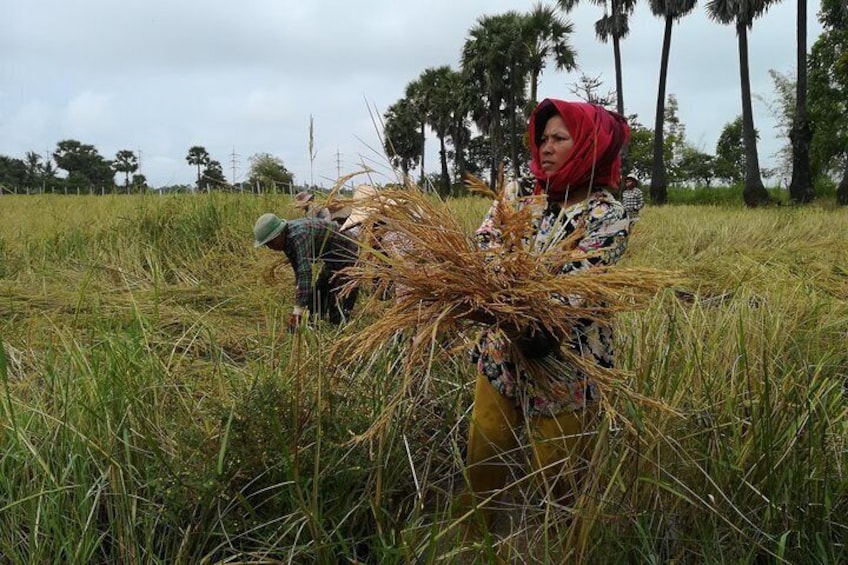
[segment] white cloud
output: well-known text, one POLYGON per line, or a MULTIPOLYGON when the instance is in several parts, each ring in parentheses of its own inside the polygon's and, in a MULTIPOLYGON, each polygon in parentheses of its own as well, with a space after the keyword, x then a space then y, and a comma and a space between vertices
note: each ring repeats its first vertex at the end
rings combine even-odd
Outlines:
POLYGON ((83 91, 69 100, 63 112, 63 119, 67 132, 72 136, 97 136, 102 133, 108 133, 114 130, 113 126, 115 118, 112 102, 113 98, 110 94, 90 91, 83 91))
POLYGON ((44 141, 52 134, 52 125, 55 121, 55 113, 45 102, 38 100, 31 100, 8 111, 0 111, 0 154, 21 158, 29 151, 45 154, 55 146, 55 142, 44 141))
MULTIPOLYGON (((190 145, 203 144, 231 177, 232 164, 245 173, 249 155, 265 151, 279 156, 300 180, 326 178, 357 168, 362 156, 378 164, 385 161, 368 107, 382 114, 425 68, 443 65, 458 67, 461 48, 476 20, 482 15, 531 9, 528 0, 490 0, 485 3, 450 0, 361 0, 355 3, 324 0, 256 0, 238 3, 221 0, 152 0, 116 3, 111 0, 5 0, 0 27, 0 85, 0 153, 21 157, 28 150, 42 151, 69 137, 95 145, 107 159, 125 147, 142 152, 142 171, 155 184, 193 182, 193 170, 183 162, 190 145), (316 161, 308 161, 308 116, 315 116, 316 161)), ((740 113, 737 47, 734 29, 708 21, 701 6, 675 26, 667 91, 676 95, 689 138, 712 152, 721 127, 740 113)), ((626 107, 648 126, 653 122, 663 23, 641 4, 632 18, 630 36, 622 42, 626 107)), ((772 91, 767 69, 790 70, 794 65, 794 5, 782 2, 754 24, 750 37, 752 89, 766 96, 772 91)), ((587 3, 565 17, 574 23, 572 42, 582 71, 614 85, 612 46, 596 42, 593 25, 603 10, 587 3)), ((572 98, 569 86, 579 75, 547 70, 542 78, 539 95, 572 98)), ((767 112, 755 105, 755 119, 761 135, 761 158, 765 161, 777 144, 767 112)), ((819 2, 809 3, 810 45, 819 31, 815 16, 819 2)), ((431 140, 426 170, 437 170, 437 148, 431 140)))

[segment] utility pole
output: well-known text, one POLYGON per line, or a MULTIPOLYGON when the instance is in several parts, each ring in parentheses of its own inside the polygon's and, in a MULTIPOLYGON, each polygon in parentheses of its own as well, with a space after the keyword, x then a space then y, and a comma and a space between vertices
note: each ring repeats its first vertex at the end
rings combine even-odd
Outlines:
POLYGON ((337 180, 341 178, 341 155, 337 146, 336 158, 337 164, 337 180))
MULTIPOLYGON (((50 149, 45 150, 45 173, 47 169, 48 164, 52 162, 52 155, 50 149)), ((40 194, 44 194, 46 190, 46 173, 42 176, 42 184, 40 194)))
POLYGON ((240 155, 236 154, 234 146, 231 155, 231 165, 232 169, 231 184, 234 188, 235 185, 236 171, 239 168, 237 159, 240 155))

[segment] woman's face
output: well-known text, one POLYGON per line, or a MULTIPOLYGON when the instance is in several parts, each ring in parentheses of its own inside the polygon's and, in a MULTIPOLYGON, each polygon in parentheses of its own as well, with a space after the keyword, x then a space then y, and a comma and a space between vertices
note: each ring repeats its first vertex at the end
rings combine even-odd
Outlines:
POLYGON ((574 141, 561 116, 555 113, 546 123, 543 134, 541 138, 539 146, 541 166, 542 170, 549 175, 554 173, 563 167, 574 144, 574 141))

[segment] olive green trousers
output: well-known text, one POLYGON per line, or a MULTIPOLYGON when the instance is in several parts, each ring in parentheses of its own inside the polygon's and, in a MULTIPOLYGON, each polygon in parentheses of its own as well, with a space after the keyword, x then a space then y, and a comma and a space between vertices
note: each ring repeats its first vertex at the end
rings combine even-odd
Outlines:
POLYGON ((591 443, 588 439, 596 421, 596 410, 590 409, 574 412, 565 412, 554 417, 533 416, 525 419, 513 400, 500 394, 485 376, 477 375, 474 402, 468 440, 466 460, 469 486, 478 503, 504 489, 509 472, 509 462, 502 457, 519 446, 517 425, 525 425, 531 442, 533 460, 532 465, 545 490, 555 501, 565 503, 577 495, 586 464, 586 454, 591 443))

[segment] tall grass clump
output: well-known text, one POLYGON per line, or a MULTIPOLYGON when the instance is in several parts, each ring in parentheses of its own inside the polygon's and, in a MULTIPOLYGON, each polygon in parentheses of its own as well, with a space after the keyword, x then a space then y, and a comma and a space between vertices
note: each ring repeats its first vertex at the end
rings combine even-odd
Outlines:
MULTIPOLYGON (((525 447, 510 455, 515 468, 494 528, 473 543, 458 534, 475 516, 456 513, 455 500, 465 492, 464 447, 475 371, 464 354, 479 328, 468 320, 460 332, 406 333, 380 343, 356 362, 339 363, 341 344, 381 326, 397 302, 372 300, 367 288, 350 324, 340 328, 320 323, 293 335, 285 331, 294 283, 286 267, 274 283, 263 274, 279 264, 279 256, 252 248, 252 222, 265 211, 293 215, 288 197, 214 194, 122 197, 4 196, 5 220, 0 231, 0 562, 303 563, 453 563, 464 556, 471 562, 517 562, 838 563, 847 561, 846 382, 848 375, 848 218, 825 205, 748 210, 731 206, 672 205, 646 208, 633 230, 621 270, 679 272, 679 281, 614 314, 618 371, 598 433, 584 490, 570 508, 551 504, 531 474, 525 447), (412 347, 426 351, 406 373, 412 347), (423 385, 409 394, 410 378, 423 385)), ((395 193, 393 199, 436 208, 459 242, 469 237, 491 202, 478 197, 426 203, 395 193)))

